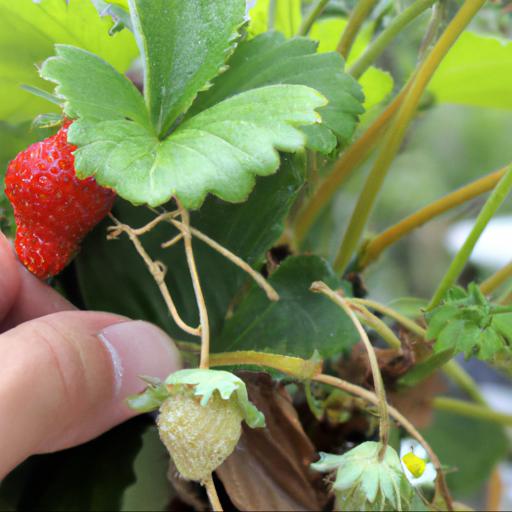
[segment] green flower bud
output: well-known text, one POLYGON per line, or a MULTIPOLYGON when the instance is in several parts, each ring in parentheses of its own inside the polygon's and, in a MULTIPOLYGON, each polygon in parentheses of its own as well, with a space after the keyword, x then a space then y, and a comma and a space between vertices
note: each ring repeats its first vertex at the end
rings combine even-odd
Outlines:
POLYGON ((313 469, 323 472, 330 472, 336 470, 336 478, 332 486, 336 497, 336 511, 382 511, 386 510, 405 511, 410 510, 410 503, 414 492, 403 471, 399 457, 395 450, 388 446, 381 462, 379 459, 380 443, 372 442, 365 442, 342 455, 336 455, 321 453, 321 459, 312 465, 313 469))

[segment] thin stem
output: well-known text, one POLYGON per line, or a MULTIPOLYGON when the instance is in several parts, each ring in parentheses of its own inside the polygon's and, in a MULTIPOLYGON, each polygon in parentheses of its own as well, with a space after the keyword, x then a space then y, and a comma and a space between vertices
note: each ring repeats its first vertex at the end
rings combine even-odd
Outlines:
POLYGON ((475 418, 494 423, 506 426, 512 426, 512 416, 507 414, 497 412, 487 407, 460 400, 447 397, 438 397, 433 399, 433 407, 439 410, 449 411, 463 416, 475 418))
POLYGON ((268 31, 271 31, 275 29, 275 25, 277 12, 277 1, 279 0, 269 0, 268 15, 268 22, 267 27, 268 31))
POLYGON ((215 486, 212 475, 203 483, 206 490, 213 512, 222 512, 223 510, 222 506, 219 499, 215 486))
POLYGON ((165 277, 166 271, 165 267, 161 262, 153 261, 143 246, 133 229, 117 220, 113 215, 110 215, 111 219, 115 222, 116 226, 109 228, 109 239, 114 239, 118 237, 121 232, 125 232, 129 237, 135 248, 144 261, 147 267, 158 286, 168 309, 172 317, 178 326, 184 331, 195 336, 200 336, 200 329, 189 326, 182 320, 177 310, 169 290, 165 282, 165 277))
POLYGON ((352 11, 337 47, 337 51, 347 60, 354 42, 362 25, 370 13, 373 9, 377 2, 376 0, 359 0, 352 11))
MULTIPOLYGON (((264 290, 269 300, 275 301, 279 301, 279 296, 275 290, 261 274, 257 272, 247 263, 239 257, 200 231, 192 227, 190 227, 191 234, 204 242, 240 268, 252 277, 257 284, 264 290)), ((175 226, 179 228, 181 223, 177 221, 171 221, 175 226)))
POLYGON ((349 73, 357 79, 361 77, 364 73, 376 60, 399 33, 410 23, 426 10, 431 7, 436 0, 417 0, 395 17, 392 21, 367 48, 358 60, 349 68, 349 73))
POLYGON ((439 285, 427 309, 432 309, 440 303, 448 289, 452 287, 462 272, 475 246, 488 223, 505 200, 512 188, 512 164, 499 182, 483 207, 472 229, 465 242, 453 260, 448 270, 439 285))
POLYGON ((477 180, 441 198, 426 206, 392 226, 374 238, 362 248, 358 261, 357 267, 360 271, 365 268, 379 257, 381 253, 391 245, 395 243, 414 230, 436 217, 480 195, 493 189, 506 172, 506 169, 501 169, 477 180))
POLYGON ((394 310, 375 301, 367 299, 350 298, 350 302, 357 305, 362 305, 373 309, 393 319, 412 332, 423 338, 425 337, 426 331, 414 321, 402 315, 394 310))
POLYGON ((365 227, 387 173, 402 143, 409 124, 413 118, 424 91, 435 71, 453 44, 485 2, 485 0, 466 0, 429 54, 412 77, 406 96, 384 139, 375 163, 366 181, 355 208, 342 244, 334 264, 336 270, 340 273, 344 272, 361 239, 365 227))
POLYGON ((437 38, 447 11, 446 6, 446 0, 438 0, 434 5, 432 9, 432 14, 427 29, 420 46, 418 53, 418 62, 422 62, 429 51, 437 38))
MULTIPOLYGON (((444 500, 448 510, 453 510, 453 504, 440 461, 436 454, 421 434, 417 430, 398 410, 393 407, 388 405, 389 414, 414 438, 424 447, 437 472, 437 486, 444 500)), ((352 394, 360 397, 373 404, 380 405, 380 397, 368 390, 333 376, 322 374, 313 378, 313 380, 335 387, 352 394)))
POLYGON ((364 305, 355 303, 350 299, 346 299, 354 311, 358 314, 360 319, 371 328, 375 330, 390 347, 401 350, 401 341, 385 323, 375 315, 368 310, 364 305))
POLYGON ((306 36, 315 22, 322 13, 325 8, 329 2, 329 0, 318 0, 311 8, 304 19, 297 33, 298 36, 306 36))
POLYGON ((187 262, 192 280, 196 300, 199 311, 201 331, 201 345, 200 368, 207 369, 209 365, 210 334, 208 313, 198 274, 192 244, 192 237, 190 227, 190 219, 189 212, 185 209, 181 207, 181 217, 183 221, 182 232, 184 236, 184 242, 187 262))
POLYGON ((481 283, 480 289, 485 295, 489 295, 497 289, 509 279, 512 278, 512 261, 500 269, 494 274, 481 283))
POLYGON ((477 403, 483 406, 487 406, 487 403, 480 390, 476 382, 472 378, 455 360, 451 360, 442 367, 443 372, 463 390, 467 393, 467 395, 477 403))
POLYGON ((295 377, 301 380, 308 380, 322 372, 322 359, 314 357, 308 360, 302 359, 297 357, 251 351, 236 351, 238 352, 215 353, 210 355, 210 367, 221 366, 254 365, 271 368, 295 377))
POLYGON ((349 178, 353 171, 367 159, 378 142, 379 138, 391 119, 398 109, 405 95, 405 90, 402 90, 386 108, 375 120, 360 138, 345 150, 335 165, 332 171, 308 201, 307 205, 303 208, 297 217, 294 225, 296 241, 300 244, 313 225, 322 210, 332 198, 343 183, 349 178))
POLYGON ((382 460, 386 452, 389 436, 389 422, 388 407, 384 385, 380 371, 375 351, 370 341, 366 332, 347 301, 337 293, 329 288, 325 283, 319 281, 313 283, 310 289, 315 292, 323 294, 345 311, 356 328, 367 351, 375 387, 376 393, 379 397, 378 401, 380 424, 379 432, 382 445, 379 454, 380 461, 382 460))
POLYGON ((183 233, 180 233, 174 237, 170 240, 166 242, 161 244, 161 247, 164 249, 170 248, 183 239, 183 233))

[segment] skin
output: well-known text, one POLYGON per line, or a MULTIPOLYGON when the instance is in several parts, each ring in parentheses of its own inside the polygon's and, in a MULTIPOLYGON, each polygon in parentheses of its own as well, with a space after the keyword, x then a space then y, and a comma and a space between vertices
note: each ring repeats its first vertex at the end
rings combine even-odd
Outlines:
POLYGON ((143 390, 144 385, 137 375, 150 375, 163 379, 181 367, 179 354, 172 341, 163 331, 150 324, 107 313, 80 311, 49 287, 33 276, 19 264, 8 240, 0 232, 0 454, 0 479, 29 456, 61 450, 87 441, 135 415, 124 403, 126 396, 143 390))

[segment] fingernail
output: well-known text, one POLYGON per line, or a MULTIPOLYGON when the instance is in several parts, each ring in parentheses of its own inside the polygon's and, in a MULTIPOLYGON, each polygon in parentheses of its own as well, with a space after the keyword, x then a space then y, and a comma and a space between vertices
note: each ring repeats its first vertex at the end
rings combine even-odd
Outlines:
POLYGON ((125 397, 129 395, 143 391, 146 386, 140 378, 140 374, 159 378, 163 380, 170 374, 180 369, 181 365, 180 355, 172 339, 156 326, 143 321, 130 321, 112 325, 106 328, 99 334, 99 338, 105 346, 112 359, 115 381, 115 392, 117 396, 125 397))

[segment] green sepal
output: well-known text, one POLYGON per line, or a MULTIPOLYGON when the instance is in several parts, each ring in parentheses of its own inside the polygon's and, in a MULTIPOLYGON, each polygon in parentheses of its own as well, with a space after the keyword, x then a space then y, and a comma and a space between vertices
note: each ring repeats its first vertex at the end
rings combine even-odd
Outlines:
POLYGON ((141 393, 129 396, 126 400, 127 403, 130 408, 140 413, 150 412, 158 409, 165 400, 169 397, 169 393, 165 384, 159 381, 148 382, 148 379, 142 378, 149 384, 145 391, 141 393))
POLYGON ((252 428, 261 428, 265 427, 265 417, 249 400, 245 383, 240 378, 229 372, 221 370, 199 369, 185 369, 172 374, 166 379, 165 383, 167 387, 183 385, 190 386, 194 386, 194 395, 201 397, 201 405, 206 406, 213 393, 217 391, 223 400, 229 400, 235 392, 237 401, 245 421, 252 428))

